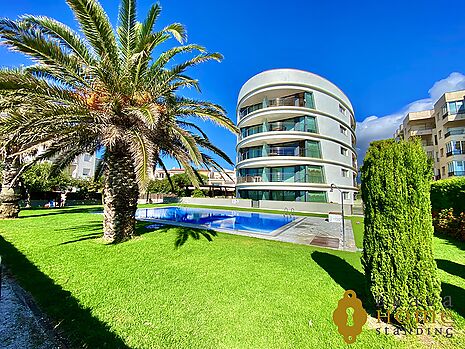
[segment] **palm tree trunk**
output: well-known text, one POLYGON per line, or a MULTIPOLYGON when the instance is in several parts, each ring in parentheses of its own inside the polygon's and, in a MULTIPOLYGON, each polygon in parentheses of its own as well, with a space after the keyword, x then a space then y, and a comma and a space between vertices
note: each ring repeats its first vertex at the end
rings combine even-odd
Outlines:
POLYGON ((105 171, 105 181, 103 193, 104 213, 104 220, 103 224, 104 232, 104 239, 109 242, 119 242, 130 238, 135 235, 135 215, 139 191, 138 185, 136 179, 134 166, 132 158, 124 144, 118 144, 107 151, 107 161, 105 171))
POLYGON ((20 169, 20 165, 18 157, 6 157, 4 161, 4 167, 2 173, 2 187, 0 193, 0 219, 7 219, 18 218, 19 210, 20 212, 19 202, 21 198, 21 190, 18 180, 13 181, 16 177, 20 169))

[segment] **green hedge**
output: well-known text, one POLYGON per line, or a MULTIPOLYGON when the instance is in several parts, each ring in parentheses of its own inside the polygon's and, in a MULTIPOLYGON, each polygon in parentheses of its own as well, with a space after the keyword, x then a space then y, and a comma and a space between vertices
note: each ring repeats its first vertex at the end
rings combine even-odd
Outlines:
POLYGON ((460 214, 461 212, 465 212, 465 177, 455 177, 453 178, 445 179, 433 182, 431 185, 431 199, 432 209, 433 213, 437 213, 444 209, 448 209, 452 208, 455 214, 460 214))
MULTIPOLYGON (((441 288, 433 255, 432 244, 433 231, 430 202, 430 184, 432 173, 431 165, 418 140, 413 142, 396 142, 392 140, 372 142, 367 152, 361 171, 362 186, 361 184, 362 199, 365 205, 365 225, 362 262, 373 299, 378 303, 379 308, 385 311, 400 311, 404 314, 423 309, 440 308, 440 296, 441 288), (415 307, 412 303, 413 299, 419 303, 415 307)), ((402 326, 415 327, 414 319, 401 316, 402 326)))

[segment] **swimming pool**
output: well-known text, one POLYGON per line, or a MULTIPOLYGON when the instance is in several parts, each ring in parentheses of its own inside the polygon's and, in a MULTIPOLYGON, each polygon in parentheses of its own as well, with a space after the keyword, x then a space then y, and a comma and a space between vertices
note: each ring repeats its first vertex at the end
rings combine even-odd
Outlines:
POLYGON ((223 210, 202 208, 180 207, 170 207, 154 208, 138 209, 136 213, 136 218, 140 220, 158 222, 171 223, 177 225, 193 225, 210 229, 230 231, 242 231, 251 233, 268 234, 276 234, 283 230, 286 226, 294 221, 294 217, 287 215, 271 214, 241 211, 223 210))

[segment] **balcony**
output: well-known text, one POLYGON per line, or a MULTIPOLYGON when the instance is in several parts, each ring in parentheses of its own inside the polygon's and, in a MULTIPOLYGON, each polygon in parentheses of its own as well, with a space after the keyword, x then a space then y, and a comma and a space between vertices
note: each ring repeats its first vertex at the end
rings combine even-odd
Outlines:
POLYGON ((297 147, 283 147, 277 146, 279 147, 272 147, 274 146, 268 148, 268 156, 299 156, 304 157, 305 155, 305 149, 297 147))
POLYGON ((459 150, 461 149, 455 149, 446 153, 446 157, 448 157, 456 155, 461 155, 465 154, 465 149, 459 150))
POLYGON ((451 136, 452 135, 465 135, 465 129, 463 130, 452 130, 446 133, 445 133, 444 137, 447 138, 451 136))
POLYGON ((237 177, 237 182, 238 184, 243 183, 251 183, 262 182, 262 176, 257 175, 255 176, 247 175, 245 176, 241 176, 237 177))
POLYGON ((465 171, 452 171, 454 172, 450 172, 448 173, 449 177, 452 176, 465 176, 465 171))
POLYGON ((432 128, 423 128, 419 129, 411 130, 409 133, 411 137, 416 136, 427 135, 431 135, 432 133, 432 128))
POLYGON ((240 139, 241 139, 257 134, 265 132, 294 132, 292 131, 302 132, 317 133, 317 129, 316 118, 312 116, 301 116, 285 120, 279 121, 275 121, 271 122, 265 121, 261 124, 247 127, 241 128, 240 139))
POLYGON ((289 106, 296 107, 304 107, 313 108, 313 99, 311 98, 306 102, 305 93, 302 92, 294 95, 268 100, 266 99, 262 102, 242 108, 240 109, 239 113, 240 119, 253 112, 264 108, 273 107, 289 106))

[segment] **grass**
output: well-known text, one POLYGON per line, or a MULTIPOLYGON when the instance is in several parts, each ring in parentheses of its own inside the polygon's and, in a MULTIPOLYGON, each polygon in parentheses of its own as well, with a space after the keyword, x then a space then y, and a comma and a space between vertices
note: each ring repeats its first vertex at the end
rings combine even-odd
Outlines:
MULTIPOLYGON (((347 348, 332 321, 332 314, 345 289, 353 289, 364 298, 364 278, 361 272, 360 253, 341 252, 221 233, 210 242, 203 238, 198 240, 190 239, 180 248, 174 248, 175 241, 187 235, 195 235, 195 231, 178 227, 166 227, 153 231, 146 230, 143 223, 138 226, 141 237, 116 245, 105 245, 101 239, 101 215, 89 213, 100 208, 96 206, 42 210, 23 210, 19 220, 0 221, 0 250, 4 260, 21 285, 33 295, 41 308, 51 317, 76 347, 99 348, 317 348, 347 348)), ((448 262, 440 262, 441 276, 448 285, 447 291, 457 296, 456 326, 465 327, 464 319, 465 259, 463 247, 445 239, 435 238, 436 256, 448 262)), ((350 348, 420 348, 425 346, 416 338, 409 336, 401 340, 392 336, 379 335, 373 330, 365 329, 350 348)), ((443 347, 464 347, 463 337, 457 336, 452 339, 435 339, 443 347)))

